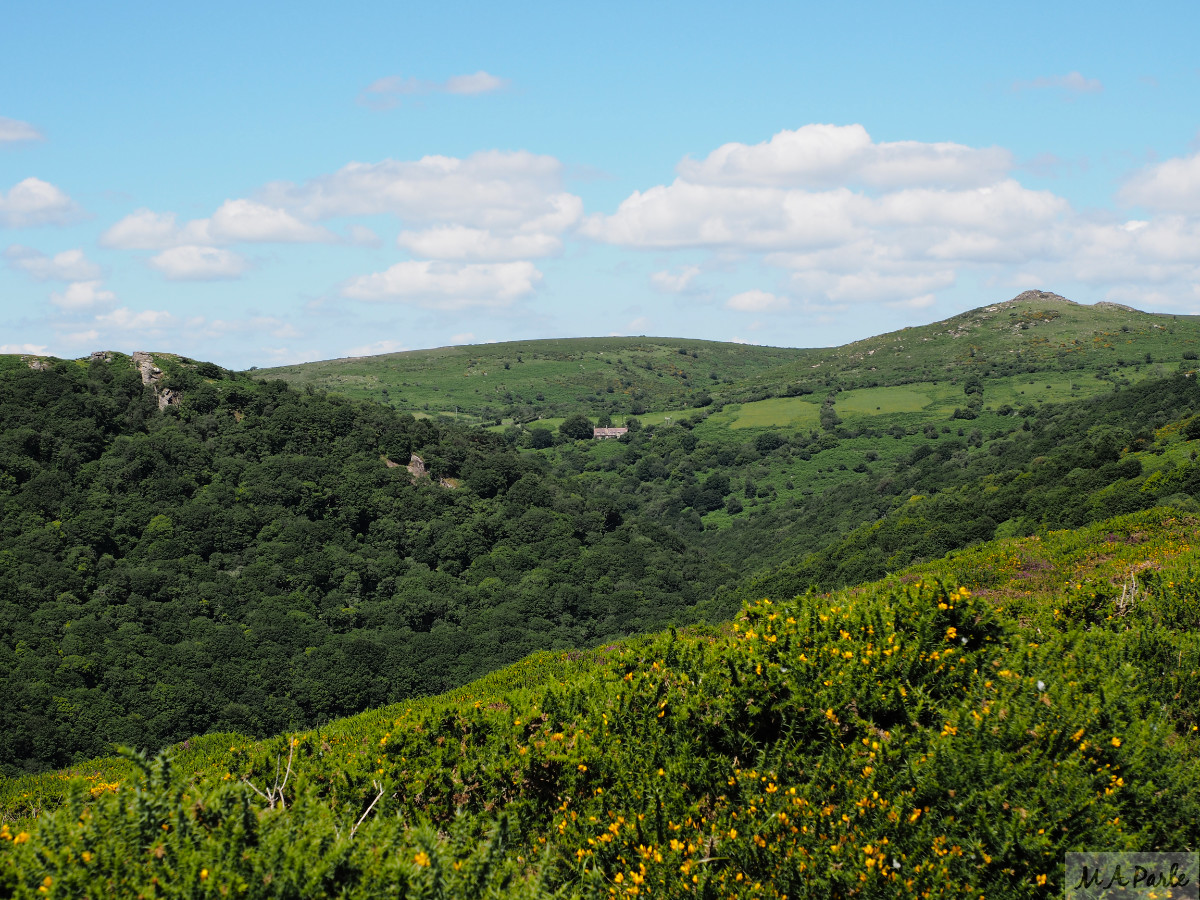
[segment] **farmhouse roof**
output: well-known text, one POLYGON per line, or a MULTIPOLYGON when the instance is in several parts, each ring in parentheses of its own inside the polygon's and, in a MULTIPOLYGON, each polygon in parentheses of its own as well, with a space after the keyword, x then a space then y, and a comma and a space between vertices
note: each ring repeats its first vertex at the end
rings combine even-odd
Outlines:
POLYGON ((603 428, 597 427, 593 429, 593 435, 594 439, 602 439, 618 437, 628 432, 628 428, 624 427, 607 427, 603 428))

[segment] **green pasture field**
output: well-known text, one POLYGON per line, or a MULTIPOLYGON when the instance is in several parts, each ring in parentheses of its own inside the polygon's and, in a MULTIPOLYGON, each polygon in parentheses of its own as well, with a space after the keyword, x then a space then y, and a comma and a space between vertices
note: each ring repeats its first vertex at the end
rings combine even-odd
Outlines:
POLYGON ((709 417, 708 423, 736 429, 785 427, 809 429, 819 427, 820 403, 806 398, 782 397, 742 404, 734 404, 709 417))
POLYGON ((842 392, 837 396, 835 406, 839 416, 844 418, 847 414, 876 415, 925 411, 932 405, 948 405, 947 390, 937 388, 932 384, 866 388, 842 392))

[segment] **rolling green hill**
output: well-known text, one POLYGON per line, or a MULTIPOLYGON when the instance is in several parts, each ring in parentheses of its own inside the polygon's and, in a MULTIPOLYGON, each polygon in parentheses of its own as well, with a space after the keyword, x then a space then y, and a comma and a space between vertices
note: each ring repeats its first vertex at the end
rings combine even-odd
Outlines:
POLYGON ((1021 376, 1050 372, 1078 378, 1099 376, 1110 381, 1134 381, 1175 371, 1185 360, 1193 370, 1200 347, 1200 316, 1155 315, 1112 303, 1078 304, 1056 294, 1028 290, 1012 299, 974 309, 939 322, 904 329, 823 351, 816 357, 787 363, 774 370, 750 377, 740 388, 748 393, 786 389, 791 384, 802 387, 838 386, 843 388, 916 383, 961 383, 973 376, 986 382, 1020 380, 1021 376))
POLYGON ((385 404, 415 413, 459 413, 474 422, 516 417, 520 421, 563 416, 580 409, 624 415, 653 410, 686 408, 728 385, 792 360, 809 358, 810 351, 685 339, 644 337, 555 339, 451 347, 327 361, 257 370, 256 376, 282 379, 296 386, 311 386, 385 404))
POLYGON ((373 400, 416 413, 462 415, 469 421, 556 419, 577 411, 622 415, 687 408, 708 394, 718 403, 825 394, 828 390, 913 385, 918 397, 884 393, 874 405, 885 411, 942 401, 969 377, 981 378, 994 405, 1019 402, 1029 376, 1035 376, 1040 398, 1058 400, 1173 372, 1200 354, 1200 317, 1152 314, 1113 304, 1080 305, 1048 292, 1028 291, 1012 299, 972 310, 945 320, 826 349, 791 349, 668 338, 600 338, 545 340, 444 348, 318 362, 258 370, 254 374, 373 400))

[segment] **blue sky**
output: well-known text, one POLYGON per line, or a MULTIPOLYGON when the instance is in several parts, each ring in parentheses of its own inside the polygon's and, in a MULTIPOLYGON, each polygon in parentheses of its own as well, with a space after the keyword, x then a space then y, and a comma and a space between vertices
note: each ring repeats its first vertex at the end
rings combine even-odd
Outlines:
POLYGON ((1108 300, 1162 312, 1200 314, 1200 17, 1194 4, 1005 4, 983 11, 966 4, 603 4, 234 4, 16 4, 0 12, 0 351, 80 356, 98 348, 170 350, 236 368, 460 343, 561 336, 656 334, 796 346, 830 345, 949 315, 1038 286, 1086 303, 1108 300))

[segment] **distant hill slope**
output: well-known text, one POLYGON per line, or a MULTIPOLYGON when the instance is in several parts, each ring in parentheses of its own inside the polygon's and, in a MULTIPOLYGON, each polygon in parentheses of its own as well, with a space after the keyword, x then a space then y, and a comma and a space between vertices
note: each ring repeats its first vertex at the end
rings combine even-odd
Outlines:
POLYGON ((674 338, 618 337, 539 340, 450 347, 325 361, 255 370, 255 376, 282 379, 297 387, 310 386, 387 404, 404 411, 437 413, 453 411, 490 422, 503 416, 527 419, 561 416, 583 409, 597 414, 607 411, 624 415, 650 409, 675 409, 693 405, 718 389, 794 361, 808 359, 815 351, 674 338))
POLYGON ((256 370, 256 376, 282 379, 296 386, 308 385, 421 413, 456 413, 471 420, 554 418, 581 411, 618 415, 693 406, 710 394, 718 403, 876 386, 954 382, 974 377, 984 380, 1047 372, 1066 372, 1118 382, 1168 374, 1200 352, 1200 317, 1148 313, 1111 303, 1080 305, 1056 294, 1030 290, 1008 300, 977 308, 941 321, 872 337, 835 348, 777 348, 673 338, 578 338, 453 347, 318 362, 256 370))
POLYGON ((1154 314, 1111 303, 1079 304, 1053 293, 1030 290, 1006 301, 979 307, 941 321, 872 337, 817 353, 813 359, 796 360, 747 379, 740 387, 749 392, 775 392, 793 383, 812 386, 831 384, 845 388, 929 381, 961 380, 973 375, 983 379, 1050 370, 1128 374, 1154 364, 1173 371, 1189 352, 1193 361, 1200 352, 1200 317, 1154 314))

